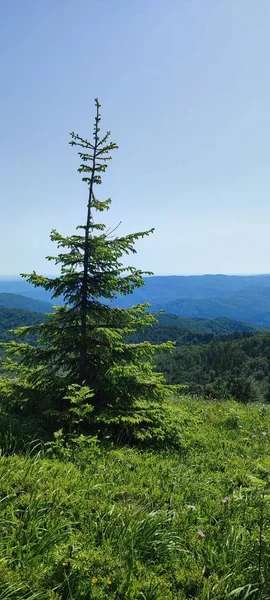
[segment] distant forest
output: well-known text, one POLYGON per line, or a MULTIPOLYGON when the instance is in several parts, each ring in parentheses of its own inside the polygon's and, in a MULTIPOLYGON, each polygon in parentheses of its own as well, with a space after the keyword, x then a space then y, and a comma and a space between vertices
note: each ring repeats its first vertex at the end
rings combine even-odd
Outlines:
POLYGON ((164 314, 159 317, 159 323, 147 330, 132 336, 131 341, 136 342, 147 340, 157 344, 169 340, 175 341, 176 346, 172 354, 164 354, 156 357, 157 368, 163 372, 168 383, 181 384, 181 391, 185 390, 190 394, 219 399, 227 399, 233 397, 241 402, 260 401, 266 402, 270 401, 270 333, 257 331, 255 327, 249 324, 228 319, 217 319, 213 320, 184 318, 164 314))
MULTIPOLYGON (((254 325, 224 318, 214 320, 185 318, 174 315, 161 314, 158 318, 159 322, 128 338, 128 342, 137 343, 143 341, 149 341, 154 344, 159 344, 171 340, 175 342, 175 348, 172 354, 164 353, 156 357, 156 367, 163 372, 168 383, 179 384, 182 392, 211 398, 226 399, 233 397, 242 402, 257 401, 270 402, 270 332, 258 331, 254 325)), ((45 318, 44 314, 32 312, 27 310, 0 307, 0 341, 5 342, 12 340, 15 336, 9 331, 20 326, 39 325, 45 318)), ((37 342, 37 337, 32 333, 28 341, 33 344, 37 342)))

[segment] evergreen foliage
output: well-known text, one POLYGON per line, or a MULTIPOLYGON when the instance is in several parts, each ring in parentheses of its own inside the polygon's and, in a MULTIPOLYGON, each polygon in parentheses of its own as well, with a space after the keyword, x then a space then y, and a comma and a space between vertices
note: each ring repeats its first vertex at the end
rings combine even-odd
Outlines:
MULTIPOLYGON (((144 285, 143 275, 147 274, 133 267, 121 264, 122 257, 136 252, 134 246, 137 241, 152 233, 153 229, 122 236, 115 235, 115 229, 108 229, 105 224, 97 221, 96 215, 110 209, 111 199, 99 200, 95 192, 101 183, 113 150, 117 148, 116 144, 110 141, 110 132, 100 135, 100 103, 95 99, 96 112, 92 143, 72 131, 70 144, 79 148, 80 165, 78 170, 88 189, 86 224, 78 226, 75 234, 65 237, 53 229, 50 239, 57 244, 59 255, 46 257, 60 268, 60 273, 54 278, 40 276, 35 272, 23 275, 30 284, 50 292, 54 299, 64 298, 64 305, 55 307, 53 312, 45 322, 35 327, 31 326, 17 329, 18 336, 25 335, 26 339, 23 343, 13 341, 5 345, 4 367, 8 374, 2 380, 2 392, 17 406, 23 406, 27 412, 45 413, 59 420, 63 425, 72 402, 76 404, 78 388, 73 401, 70 396, 70 386, 83 387, 84 404, 90 404, 94 411, 84 410, 85 422, 95 421, 102 431, 103 415, 108 424, 108 414, 112 411, 114 424, 133 423, 135 412, 137 426, 141 419, 145 422, 145 411, 150 410, 150 403, 159 402, 165 398, 169 390, 164 384, 163 375, 154 371, 153 358, 158 349, 170 350, 173 344, 153 345, 149 342, 131 344, 126 341, 127 336, 156 322, 156 317, 147 311, 147 304, 134 306, 128 309, 113 307, 110 303, 118 294, 125 295, 132 293, 135 288, 144 285), (27 334, 38 333, 39 342, 35 347, 27 342, 27 334)), ((80 410, 83 411, 80 395, 80 410)))
POLYGON ((173 384, 185 384, 188 392, 205 397, 217 399, 224 399, 232 398, 245 403, 255 401, 269 402, 270 396, 270 333, 259 333, 255 334, 246 332, 228 335, 217 336, 207 341, 206 336, 198 336, 189 344, 185 342, 178 346, 170 357, 163 355, 157 358, 157 366, 164 374, 168 383, 173 384))

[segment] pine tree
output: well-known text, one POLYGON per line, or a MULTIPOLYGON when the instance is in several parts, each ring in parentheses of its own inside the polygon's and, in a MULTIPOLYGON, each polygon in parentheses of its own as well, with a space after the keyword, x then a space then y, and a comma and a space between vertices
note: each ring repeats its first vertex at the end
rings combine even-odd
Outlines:
POLYGON ((122 236, 116 235, 116 230, 106 229, 106 225, 96 221, 97 214, 110 209, 111 199, 98 200, 95 192, 102 182, 102 175, 106 170, 113 150, 117 148, 116 144, 110 141, 110 132, 100 135, 100 104, 96 98, 95 103, 96 111, 92 143, 72 131, 70 144, 79 148, 80 165, 78 171, 83 175, 82 180, 87 186, 88 192, 86 223, 77 227, 76 234, 65 237, 53 229, 50 239, 57 244, 58 255, 46 257, 59 266, 59 275, 51 278, 33 274, 23 274, 27 281, 50 292, 53 298, 63 300, 63 305, 57 306, 40 326, 20 328, 16 333, 21 336, 38 333, 39 343, 35 347, 24 341, 16 341, 5 344, 4 369, 9 373, 2 381, 2 389, 27 411, 39 414, 43 412, 58 415, 59 422, 64 421, 72 403, 82 402, 82 389, 84 406, 89 406, 93 412, 92 420, 102 414, 122 415, 122 419, 150 403, 160 401, 166 396, 168 389, 164 384, 163 376, 154 370, 153 359, 156 350, 171 350, 171 343, 155 346, 148 342, 133 344, 126 342, 127 336, 155 323, 157 318, 147 310, 148 305, 138 305, 124 310, 111 305, 111 301, 119 294, 130 294, 135 288, 144 284, 143 275, 151 274, 121 263, 123 255, 134 254, 136 241, 152 233, 153 229, 122 236))

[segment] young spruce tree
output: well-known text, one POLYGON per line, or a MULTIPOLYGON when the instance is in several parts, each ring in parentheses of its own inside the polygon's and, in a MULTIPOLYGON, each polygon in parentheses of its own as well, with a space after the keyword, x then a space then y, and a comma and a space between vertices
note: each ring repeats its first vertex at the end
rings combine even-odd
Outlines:
POLYGON ((96 215, 110 208, 111 199, 101 200, 97 199, 97 189, 102 182, 102 176, 117 145, 110 141, 110 131, 103 136, 100 133, 100 104, 96 98, 95 103, 96 111, 92 142, 72 132, 70 144, 79 148, 80 165, 78 171, 83 174, 82 180, 88 188, 88 198, 85 224, 78 226, 75 234, 68 237, 63 236, 54 229, 51 234, 51 240, 57 244, 59 255, 46 257, 60 267, 58 276, 50 278, 31 273, 22 275, 32 284, 49 291, 54 299, 61 298, 65 303, 55 309, 40 326, 19 328, 16 333, 20 336, 36 333, 40 341, 34 346, 24 341, 16 341, 5 344, 4 369, 7 374, 2 379, 2 388, 16 406, 28 413, 56 418, 61 426, 68 420, 106 429, 105 425, 126 426, 132 422, 146 426, 154 421, 148 409, 155 407, 168 393, 163 376, 154 370, 153 358, 156 351, 172 348, 171 343, 156 346, 148 342, 133 344, 126 342, 127 336, 156 322, 156 317, 147 311, 147 305, 139 305, 126 309, 114 307, 110 302, 119 294, 130 294, 135 288, 144 284, 143 275, 148 274, 130 266, 124 266, 121 261, 123 255, 136 253, 134 246, 137 240, 149 235, 153 230, 134 233, 124 236, 116 236, 116 230, 107 229, 105 224, 97 222, 96 215))

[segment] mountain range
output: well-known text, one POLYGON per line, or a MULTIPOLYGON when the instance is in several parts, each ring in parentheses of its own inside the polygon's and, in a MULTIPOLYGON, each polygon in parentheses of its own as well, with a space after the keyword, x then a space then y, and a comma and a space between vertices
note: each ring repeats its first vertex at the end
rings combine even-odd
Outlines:
MULTIPOLYGON (((123 307, 128 307, 135 304, 149 302, 153 311, 163 309, 168 313, 191 318, 217 319, 225 317, 229 319, 268 326, 270 325, 270 275, 205 275, 201 276, 158 276, 146 277, 144 286, 135 290, 131 295, 117 297, 113 305, 123 307)), ((52 301, 49 293, 40 288, 35 288, 24 280, 11 278, 0 280, 0 306, 11 307, 32 310, 36 312, 46 312, 50 310, 52 303, 59 304, 62 300, 52 301)))
POLYGON ((186 317, 212 319, 225 317, 230 319, 269 326, 270 322, 270 275, 242 276, 210 275, 203 276, 170 276, 150 277, 146 278, 144 287, 136 289, 131 296, 120 297, 113 303, 122 307, 127 307, 142 302, 150 302, 153 311, 163 309, 168 313, 186 317))
POLYGON ((52 302, 44 302, 41 300, 13 293, 0 293, 0 307, 3 308, 16 309, 20 309, 25 311, 29 311, 37 313, 42 313, 51 312, 52 308, 52 302))
MULTIPOLYGON (((270 288, 263 288, 255 289, 251 287, 231 296, 220 298, 213 297, 196 299, 192 298, 181 298, 164 304, 163 307, 167 312, 186 317, 213 319, 222 317, 264 325, 270 325, 270 288)), ((161 306, 156 306, 156 308, 161 308, 161 306)))
POLYGON ((40 301, 47 302, 51 303, 51 297, 50 293, 39 287, 35 287, 22 278, 16 277, 0 277, 0 294, 5 293, 20 295, 29 297, 40 301))
MULTIPOLYGON (((242 336, 246 334, 252 334, 259 330, 257 326, 224 318, 211 320, 205 319, 194 319, 163 313, 158 316, 158 322, 151 327, 131 336, 129 341, 136 342, 147 340, 153 343, 159 343, 171 340, 175 341, 177 345, 187 343, 209 342, 214 336, 227 336, 232 334, 242 336)), ((15 338, 11 331, 21 326, 38 325, 44 321, 44 315, 41 311, 35 312, 29 310, 14 308, 7 308, 0 306, 0 341, 8 341, 15 338)), ((14 295, 18 299, 23 297, 14 295)), ((9 297, 9 293, 5 296, 9 297)))

